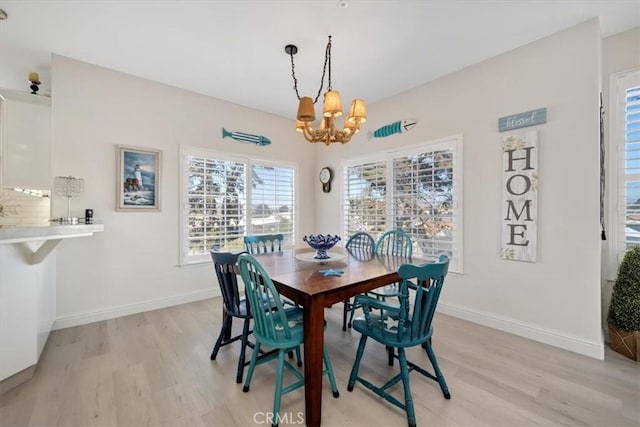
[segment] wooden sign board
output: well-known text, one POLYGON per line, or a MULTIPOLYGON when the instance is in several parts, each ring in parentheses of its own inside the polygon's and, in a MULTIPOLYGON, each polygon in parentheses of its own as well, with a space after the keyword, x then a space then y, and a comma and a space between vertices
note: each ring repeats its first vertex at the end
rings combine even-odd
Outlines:
POLYGON ((538 109, 513 115, 503 117, 498 119, 498 128, 499 132, 507 131, 519 128, 531 126, 546 123, 547 113, 545 108, 538 109))
POLYGON ((531 131, 526 133, 503 136, 503 193, 501 215, 502 226, 501 247, 501 255, 502 259, 535 262, 537 250, 537 210, 538 180, 538 131, 531 131))

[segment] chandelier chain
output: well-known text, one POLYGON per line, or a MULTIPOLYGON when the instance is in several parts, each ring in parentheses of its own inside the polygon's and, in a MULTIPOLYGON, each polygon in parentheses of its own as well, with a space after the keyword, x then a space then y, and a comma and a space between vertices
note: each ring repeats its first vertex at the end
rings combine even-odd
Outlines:
MULTIPOLYGON (((328 82, 328 91, 332 91, 331 78, 331 36, 329 36, 329 40, 326 47, 325 54, 325 58, 321 80, 319 89, 313 103, 316 104, 322 92, 324 86, 324 82, 327 69, 327 67, 329 71, 328 82)), ((293 55, 293 51, 290 52, 291 64, 292 76, 294 83, 294 88, 296 95, 299 101, 301 98, 298 89, 298 81, 295 75, 295 68, 293 55)))

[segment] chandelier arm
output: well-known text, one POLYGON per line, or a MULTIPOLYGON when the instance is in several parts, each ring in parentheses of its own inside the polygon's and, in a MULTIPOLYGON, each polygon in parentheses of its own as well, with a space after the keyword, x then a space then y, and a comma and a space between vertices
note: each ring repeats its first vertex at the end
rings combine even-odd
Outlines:
POLYGON ((303 128, 303 132, 302 132, 305 139, 309 142, 315 142, 314 139, 314 137, 315 131, 308 128, 310 127, 306 126, 303 128))

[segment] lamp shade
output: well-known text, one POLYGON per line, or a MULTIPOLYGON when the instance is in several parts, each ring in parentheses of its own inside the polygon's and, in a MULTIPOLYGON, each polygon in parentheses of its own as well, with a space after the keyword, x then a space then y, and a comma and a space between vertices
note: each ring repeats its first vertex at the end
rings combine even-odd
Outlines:
POLYGON ((362 123, 366 122, 367 116, 366 105, 364 100, 360 99, 354 99, 351 104, 349 115, 350 119, 358 119, 359 122, 362 123))
POLYGON ((304 122, 311 122, 315 121, 315 113, 313 105, 313 100, 309 97, 302 97, 300 99, 297 116, 297 120, 304 122))
POLYGON ((324 96, 324 104, 323 113, 324 117, 338 117, 342 115, 342 107, 341 102, 340 95, 338 91, 327 91, 324 96))

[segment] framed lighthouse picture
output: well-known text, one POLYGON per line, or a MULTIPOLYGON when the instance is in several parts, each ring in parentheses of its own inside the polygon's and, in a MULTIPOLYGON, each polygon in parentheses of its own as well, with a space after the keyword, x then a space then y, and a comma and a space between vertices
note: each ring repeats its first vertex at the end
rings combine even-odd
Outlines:
POLYGON ((117 145, 117 200, 116 211, 160 211, 160 192, 162 151, 138 147, 130 147, 117 145))

